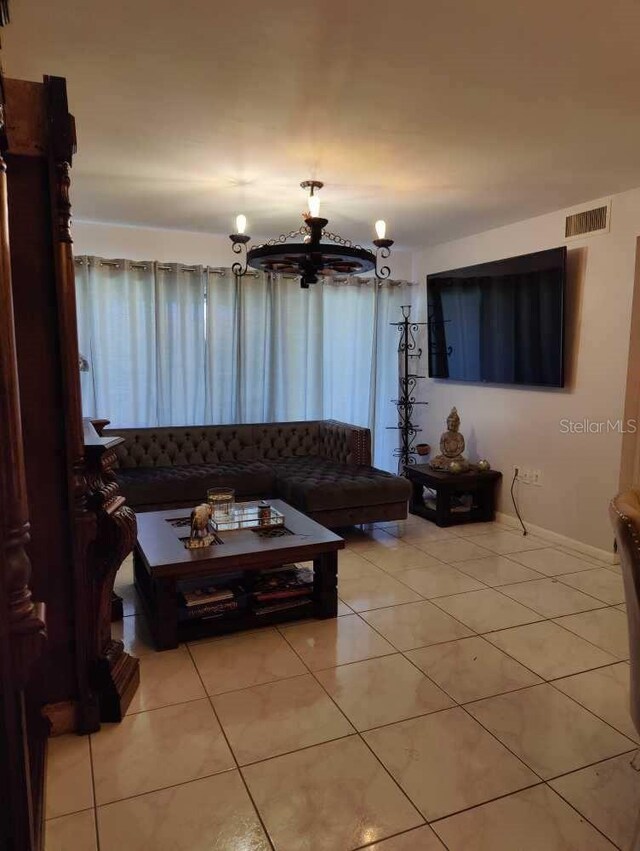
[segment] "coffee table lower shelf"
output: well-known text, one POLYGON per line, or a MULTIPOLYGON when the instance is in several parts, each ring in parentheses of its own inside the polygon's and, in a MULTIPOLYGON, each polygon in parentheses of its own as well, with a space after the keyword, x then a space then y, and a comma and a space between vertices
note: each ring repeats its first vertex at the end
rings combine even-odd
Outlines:
POLYGON ((309 618, 328 618, 337 616, 337 552, 326 553, 314 560, 314 582, 312 599, 294 608, 271 612, 260 615, 250 611, 226 614, 218 619, 179 620, 178 595, 175 579, 153 579, 147 570, 137 548, 134 551, 134 576, 135 586, 142 602, 158 650, 173 649, 183 642, 309 618))
POLYGON ((317 609, 314 601, 310 600, 303 605, 290 609, 258 615, 251 612, 246 612, 238 614, 230 614, 215 620, 181 621, 178 625, 178 641, 189 641, 201 638, 225 634, 243 630, 248 630, 312 617, 316 616, 317 609))

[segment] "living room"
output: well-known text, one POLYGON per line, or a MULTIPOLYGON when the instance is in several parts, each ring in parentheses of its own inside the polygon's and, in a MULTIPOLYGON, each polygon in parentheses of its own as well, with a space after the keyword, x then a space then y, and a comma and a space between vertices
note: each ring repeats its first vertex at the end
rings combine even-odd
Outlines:
POLYGON ((400 4, 225 5, 128 3, 97 4, 2 0, 3 152, 0 406, 6 435, 0 471, 4 559, 0 566, 1 677, 0 844, 12 851, 200 851, 438 851, 573 851, 640 848, 640 440, 640 170, 636 88, 640 15, 630 0, 605 10, 592 4, 400 4))

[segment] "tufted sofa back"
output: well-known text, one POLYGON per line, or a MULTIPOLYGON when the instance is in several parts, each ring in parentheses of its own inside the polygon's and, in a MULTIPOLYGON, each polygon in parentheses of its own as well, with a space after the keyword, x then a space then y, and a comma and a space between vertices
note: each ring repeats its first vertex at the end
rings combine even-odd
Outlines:
POLYGON ((371 465, 371 434, 369 429, 354 426, 334 420, 326 420, 320 422, 320 453, 323 457, 331 459, 340 463, 363 465, 371 465))
POLYGON ((114 434, 124 438, 125 442, 116 448, 120 468, 155 467, 171 467, 198 464, 215 464, 234 461, 269 460, 295 457, 318 456, 349 464, 371 465, 370 430, 331 420, 280 423, 123 429, 104 430, 104 434, 114 434))
POLYGON ((104 431, 123 437, 126 441, 116 448, 119 466, 123 468, 180 466, 196 464, 213 464, 243 460, 255 460, 257 456, 254 445, 252 427, 247 425, 225 425, 221 426, 199 426, 123 429, 104 431))
POLYGON ((259 424, 252 426, 258 459, 273 460, 287 457, 316 456, 320 454, 320 425, 318 421, 304 421, 300 422, 273 423, 259 424))

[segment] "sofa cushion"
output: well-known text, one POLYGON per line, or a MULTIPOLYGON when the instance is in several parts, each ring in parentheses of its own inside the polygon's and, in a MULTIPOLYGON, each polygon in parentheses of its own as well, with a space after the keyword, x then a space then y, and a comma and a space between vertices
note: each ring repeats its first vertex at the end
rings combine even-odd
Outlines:
POLYGON ((259 461, 237 461, 212 465, 185 465, 173 467, 145 467, 120 469, 116 471, 118 481, 124 496, 133 508, 150 505, 189 503, 195 505, 206 500, 206 490, 211 487, 233 487, 238 498, 273 494, 275 489, 275 475, 271 468, 259 461))
POLYGON ((345 465, 320 458, 292 458, 281 461, 274 467, 278 496, 303 511, 308 512, 381 504, 404 502, 410 497, 411 484, 405 479, 369 466, 345 465))

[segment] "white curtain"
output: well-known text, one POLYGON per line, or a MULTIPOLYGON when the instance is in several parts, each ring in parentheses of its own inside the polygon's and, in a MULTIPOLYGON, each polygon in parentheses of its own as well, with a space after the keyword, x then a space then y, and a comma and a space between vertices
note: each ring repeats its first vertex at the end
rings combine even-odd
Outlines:
POLYGON ((79 347, 89 364, 89 371, 82 374, 83 407, 86 416, 106 416, 119 425, 143 426, 157 423, 157 342, 156 299, 153 263, 135 263, 124 260, 109 260, 81 258, 76 263, 76 281, 79 347))
POLYGON ((188 267, 178 264, 156 264, 155 286, 157 363, 157 423, 162 424, 181 424, 189 425, 202 423, 205 403, 205 282, 202 266, 188 267))
POLYGON ((419 289, 406 283, 351 278, 325 282, 303 291, 297 278, 250 273, 238 280, 230 270, 78 257, 76 269, 80 352, 88 359, 89 371, 82 374, 84 415, 108 417, 115 427, 275 421, 333 418, 372 428, 375 464, 393 471, 398 465, 392 454, 398 443, 395 409, 390 401, 398 395, 397 330, 389 324, 399 320, 401 304, 409 304, 419 289))

